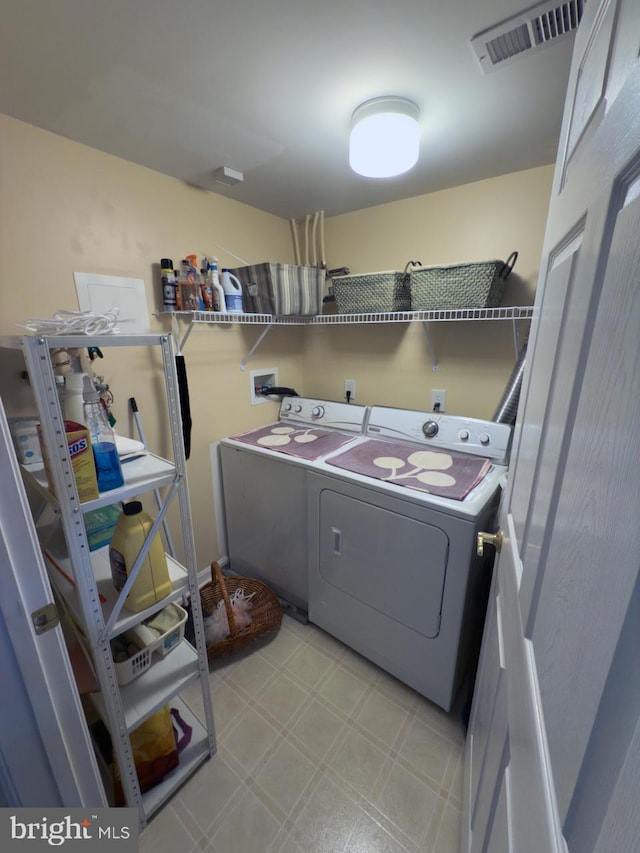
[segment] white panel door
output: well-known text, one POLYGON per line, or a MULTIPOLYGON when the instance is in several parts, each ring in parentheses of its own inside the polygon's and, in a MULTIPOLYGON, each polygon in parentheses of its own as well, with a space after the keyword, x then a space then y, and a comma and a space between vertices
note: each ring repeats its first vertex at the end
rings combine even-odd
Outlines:
POLYGON ((3 703, 0 712, 0 805, 32 807, 59 806, 84 806, 105 807, 107 803, 60 626, 38 635, 30 619, 33 612, 52 602, 53 598, 14 451, 3 406, 0 399, 0 570, 0 636, 7 645, 2 651, 0 670, 3 703))
POLYGON ((640 811, 637 807, 640 759, 640 628, 640 218, 640 4, 635 0, 590 0, 577 33, 540 275, 507 493, 499 516, 505 539, 496 566, 467 743, 462 851, 622 853, 640 850, 640 811))

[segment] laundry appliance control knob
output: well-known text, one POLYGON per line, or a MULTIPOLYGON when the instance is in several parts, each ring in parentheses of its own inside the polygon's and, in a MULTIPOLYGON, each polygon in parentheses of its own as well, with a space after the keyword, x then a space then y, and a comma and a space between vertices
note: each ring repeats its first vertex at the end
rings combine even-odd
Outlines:
POLYGON ((482 445, 486 446, 490 444, 490 437, 488 433, 481 433, 479 436, 479 440, 482 445))
POLYGON ((291 411, 292 407, 291 403, 287 403, 284 407, 284 410, 288 412, 289 411, 291 411))
POLYGON ((422 430, 426 438, 432 438, 436 436, 439 430, 439 426, 437 422, 432 420, 429 420, 423 425, 422 430))
POLYGON ((323 406, 317 406, 312 409, 312 416, 315 417, 320 418, 324 416, 325 410, 323 406))
POLYGON ((301 405, 296 405, 294 410, 297 414, 298 413, 302 412, 302 407, 301 405))
POLYGON ((468 440, 470 435, 468 430, 464 429, 466 430, 461 430, 459 433, 459 439, 462 441, 466 441, 468 440))

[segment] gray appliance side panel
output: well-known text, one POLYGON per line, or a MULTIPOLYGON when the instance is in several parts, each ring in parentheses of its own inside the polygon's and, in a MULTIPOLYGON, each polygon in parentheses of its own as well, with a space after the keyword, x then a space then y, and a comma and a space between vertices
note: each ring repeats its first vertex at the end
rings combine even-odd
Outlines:
POLYGON ((279 596, 305 612, 308 606, 307 538, 307 501, 306 472, 303 467, 233 447, 220 444, 220 454, 230 565, 232 573, 259 579, 268 585, 279 596))
MULTIPOLYGON (((424 504, 407 501, 340 479, 310 471, 308 475, 309 543, 309 618, 314 623, 448 711, 471 660, 477 652, 478 638, 469 636, 468 626, 475 631, 483 624, 486 597, 480 593, 488 581, 475 554, 475 535, 479 525, 486 523, 490 507, 485 508, 478 520, 470 521, 450 516, 424 504), (442 601, 439 634, 431 638, 409 628, 384 613, 353 597, 325 579, 327 571, 321 564, 323 550, 322 539, 334 537, 331 529, 322 529, 320 506, 324 492, 335 492, 401 516, 411 518, 440 529, 449 542, 449 552, 442 601), (478 605, 483 613, 474 613, 478 605)), ((411 582, 402 575, 402 563, 395 567, 397 584, 404 587, 408 601, 411 595, 411 582)), ((373 547, 367 557, 377 572, 389 571, 389 566, 377 564, 378 555, 373 547)), ((423 551, 425 565, 429 558, 427 537, 423 551)))

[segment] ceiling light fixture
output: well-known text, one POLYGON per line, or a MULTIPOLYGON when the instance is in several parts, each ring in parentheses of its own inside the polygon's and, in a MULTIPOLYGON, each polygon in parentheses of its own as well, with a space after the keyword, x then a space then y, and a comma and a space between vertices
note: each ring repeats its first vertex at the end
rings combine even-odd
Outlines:
POLYGON ((349 152, 349 162, 353 171, 366 177, 382 178, 395 176, 404 173, 413 167, 417 161, 419 150, 419 108, 414 102, 402 97, 391 96, 371 99, 360 105, 353 113, 349 152))

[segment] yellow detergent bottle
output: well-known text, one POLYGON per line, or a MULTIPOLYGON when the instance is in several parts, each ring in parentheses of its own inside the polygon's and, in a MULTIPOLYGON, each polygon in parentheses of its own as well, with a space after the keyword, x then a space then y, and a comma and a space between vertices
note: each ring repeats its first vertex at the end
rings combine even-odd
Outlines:
MULTIPOLYGON (((130 501, 124 505, 109 547, 109 555, 113 582, 117 590, 122 589, 153 524, 153 519, 143 511, 140 501, 130 501)), ((143 610, 164 598, 171 593, 173 588, 170 580, 166 558, 160 536, 156 534, 124 604, 127 609, 136 612, 143 610)))

